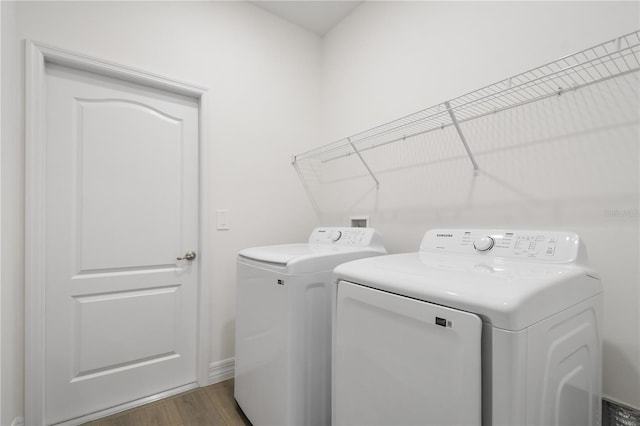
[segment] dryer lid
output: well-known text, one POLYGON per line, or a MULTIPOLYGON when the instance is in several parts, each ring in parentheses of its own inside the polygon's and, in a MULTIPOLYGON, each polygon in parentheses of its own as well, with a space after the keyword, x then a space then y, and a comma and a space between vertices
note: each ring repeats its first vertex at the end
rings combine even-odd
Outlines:
POLYGON ((427 232, 419 253, 400 254, 356 261, 338 266, 334 272, 335 278, 422 300, 478 314, 486 322, 507 330, 520 330, 569 307, 601 293, 601 284, 597 275, 584 264, 586 257, 577 235, 571 233, 515 231, 495 231, 436 230, 427 232), (473 240, 484 236, 491 236, 495 246, 487 248, 473 240))
POLYGON ((524 262, 462 259, 458 256, 438 256, 413 253, 384 256, 358 260, 340 265, 334 269, 334 281, 345 281, 477 314, 486 322, 504 330, 518 331, 576 304, 601 293, 601 283, 597 277, 584 268, 574 265, 537 265, 524 262))

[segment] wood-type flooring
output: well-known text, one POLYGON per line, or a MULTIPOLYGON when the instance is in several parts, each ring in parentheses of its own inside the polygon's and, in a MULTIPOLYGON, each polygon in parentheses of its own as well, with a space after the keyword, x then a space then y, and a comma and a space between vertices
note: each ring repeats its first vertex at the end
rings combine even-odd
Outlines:
POLYGON ((227 426, 252 426, 249 421, 237 405, 233 396, 233 378, 213 385, 199 388, 117 414, 87 423, 83 426, 216 426, 220 425, 227 426))

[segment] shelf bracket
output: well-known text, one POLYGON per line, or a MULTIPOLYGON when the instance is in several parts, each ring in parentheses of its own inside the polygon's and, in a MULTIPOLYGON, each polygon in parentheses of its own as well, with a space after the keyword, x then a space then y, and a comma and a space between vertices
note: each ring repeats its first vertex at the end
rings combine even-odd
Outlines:
POLYGON ((379 182, 378 180, 368 165, 355 145, 351 140, 351 138, 347 138, 350 145, 359 158, 370 175, 375 182, 376 185, 376 189, 380 188, 379 187, 379 182))
POLYGON ((456 130, 473 166, 473 172, 474 176, 479 176, 479 168, 471 151, 455 115, 450 105, 449 101, 445 101, 444 104, 450 116, 452 123, 456 130))

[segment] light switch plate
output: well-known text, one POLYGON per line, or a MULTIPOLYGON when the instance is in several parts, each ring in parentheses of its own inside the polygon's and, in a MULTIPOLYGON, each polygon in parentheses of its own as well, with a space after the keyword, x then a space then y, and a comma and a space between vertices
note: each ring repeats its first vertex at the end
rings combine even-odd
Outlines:
POLYGON ((220 230, 229 230, 229 210, 227 209, 218 209, 216 210, 217 216, 217 229, 220 230))

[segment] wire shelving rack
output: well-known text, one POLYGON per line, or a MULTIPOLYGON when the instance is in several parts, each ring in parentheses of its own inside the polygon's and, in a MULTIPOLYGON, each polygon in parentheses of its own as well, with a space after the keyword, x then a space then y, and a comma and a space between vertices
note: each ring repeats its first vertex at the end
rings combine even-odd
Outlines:
POLYGON ((351 136, 294 156, 292 160, 294 167, 299 160, 312 159, 322 162, 332 161, 356 154, 378 186, 378 180, 360 153, 446 127, 454 126, 473 166, 474 175, 479 175, 479 168, 459 124, 468 121, 575 90, 640 70, 640 30, 613 39, 479 89, 406 116, 355 134, 351 136))

